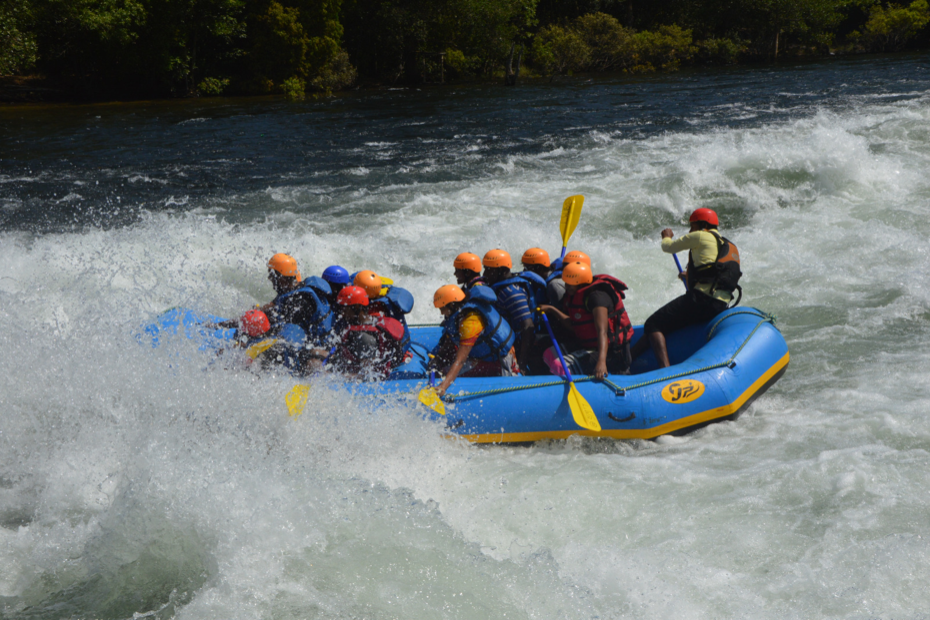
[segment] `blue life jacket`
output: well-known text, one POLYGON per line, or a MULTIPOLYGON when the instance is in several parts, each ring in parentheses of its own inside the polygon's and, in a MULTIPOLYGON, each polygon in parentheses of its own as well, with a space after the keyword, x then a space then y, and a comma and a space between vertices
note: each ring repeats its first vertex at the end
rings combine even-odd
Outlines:
POLYGON ((414 304, 414 297, 410 292, 403 288, 391 285, 383 285, 387 289, 387 293, 381 297, 372 301, 370 305, 372 309, 379 310, 387 317, 398 321, 404 326, 404 335, 405 347, 410 339, 410 332, 406 322, 405 315, 412 311, 414 304))
POLYGON ((561 278, 562 274, 562 269, 559 269, 554 271, 547 277, 545 281, 547 285, 552 281, 556 279, 561 278))
POLYGON ((512 275, 511 277, 491 285, 495 292, 509 285, 516 285, 523 289, 527 296, 531 312, 535 313, 536 308, 543 304, 549 304, 546 285, 547 281, 537 274, 530 271, 523 271, 512 275))
POLYGON ((317 276, 310 276, 301 281, 298 288, 278 296, 273 300, 276 307, 280 312, 285 300, 298 293, 309 294, 316 304, 316 310, 309 324, 300 327, 306 332, 306 336, 315 343, 320 341, 328 335, 332 328, 333 317, 328 299, 332 292, 328 282, 317 276))
POLYGON ((481 361, 492 362, 501 360, 510 350, 513 346, 515 339, 514 333, 509 324, 498 311, 495 307, 496 296, 490 287, 484 286, 475 286, 470 290, 466 301, 457 312, 445 319, 442 324, 443 333, 448 335, 458 342, 458 322, 465 310, 474 310, 480 313, 486 322, 486 327, 479 337, 469 356, 481 361))
POLYGON ((301 327, 295 324, 289 323, 283 325, 275 336, 271 338, 264 337, 255 339, 257 344, 263 340, 267 341, 271 346, 265 347, 256 355, 248 354, 255 359, 259 359, 269 363, 278 364, 292 371, 301 371, 301 361, 300 352, 307 344, 307 334, 301 327))

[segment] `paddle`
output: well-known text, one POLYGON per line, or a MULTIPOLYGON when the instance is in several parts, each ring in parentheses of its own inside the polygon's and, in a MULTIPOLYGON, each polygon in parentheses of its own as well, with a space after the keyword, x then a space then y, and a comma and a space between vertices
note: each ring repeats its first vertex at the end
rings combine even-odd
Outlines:
POLYGON ((445 405, 433 387, 428 387, 421 390, 418 395, 418 400, 423 404, 441 415, 446 415, 445 405))
MULTIPOLYGON (((680 262, 677 256, 677 254, 673 254, 673 257, 677 266, 679 274, 682 274, 683 272, 680 262)), ((686 281, 682 280, 683 283, 687 292, 688 286, 686 281)))
POLYGON ((561 259, 564 259, 567 249, 567 244, 579 221, 584 199, 584 195, 575 195, 567 198, 563 204, 560 226, 560 231, 562 236, 563 244, 561 255, 561 259))
POLYGON ((295 418, 299 417, 303 412, 307 403, 310 391, 309 385, 303 384, 296 384, 288 393, 285 398, 290 417, 295 418))
POLYGON ((583 428, 594 431, 601 431, 601 427, 593 410, 589 404, 578 391, 574 383, 567 365, 552 330, 546 314, 543 311, 541 314, 553 344, 561 362, 569 385, 568 402, 573 418, 576 424, 583 428))
MULTIPOLYGON (((297 384, 288 392, 285 398, 290 417, 295 419, 302 414, 307 404, 310 391, 310 386, 305 384, 297 384)), ((337 347, 333 346, 330 350, 326 357, 322 360, 321 367, 324 366, 337 347)))
MULTIPOLYGON (((444 403, 435 391, 435 371, 430 369, 429 376, 429 382, 428 387, 420 391, 417 398, 420 402, 441 415, 446 415, 444 403)), ((430 353, 428 358, 434 359, 434 355, 430 353)))

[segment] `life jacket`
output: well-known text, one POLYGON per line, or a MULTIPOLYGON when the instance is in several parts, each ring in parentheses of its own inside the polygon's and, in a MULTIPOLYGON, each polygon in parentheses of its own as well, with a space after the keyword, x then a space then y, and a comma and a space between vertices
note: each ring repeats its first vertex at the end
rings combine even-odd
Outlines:
POLYGON ((742 274, 739 253, 737 246, 714 230, 704 230, 715 237, 718 249, 716 261, 699 267, 694 266, 692 253, 689 251, 688 268, 688 290, 698 290, 694 287, 700 284, 710 284, 709 294, 712 298, 717 290, 721 290, 733 295, 734 291, 740 291, 734 306, 738 305, 742 294, 742 288, 737 284, 742 274))
POLYGON ((477 311, 485 321, 486 326, 480 335, 470 354, 471 358, 489 362, 499 361, 507 355, 513 346, 515 338, 514 333, 509 324, 495 307, 496 295, 489 286, 476 286, 471 289, 467 298, 459 310, 445 319, 441 325, 444 335, 450 336, 455 343, 459 341, 458 324, 463 315, 468 310, 477 311))
POLYGON ((301 281, 298 288, 283 294, 275 298, 273 303, 278 314, 282 314, 285 301, 298 293, 307 294, 314 300, 316 309, 312 317, 305 325, 299 325, 314 342, 319 342, 331 331, 333 318, 330 305, 328 300, 332 293, 329 283, 317 276, 311 276, 301 281))
POLYGON ((406 341, 410 340, 410 333, 404 316, 412 311, 414 304, 414 297, 410 292, 403 288, 391 285, 385 285, 387 293, 369 303, 369 314, 376 317, 387 317, 395 320, 402 325, 406 341))
POLYGON ((482 276, 477 276, 460 287, 467 296, 472 288, 479 285, 486 285, 486 283, 482 276))
MULTIPOLYGON (((546 282, 542 277, 535 273, 530 271, 523 271, 512 275, 511 277, 489 286, 497 293, 505 287, 511 285, 515 285, 522 289, 527 296, 530 311, 536 316, 535 311, 540 305, 549 303, 546 282)), ((519 326, 510 326, 517 330, 519 326)))
POLYGON ((574 294, 563 298, 563 309, 571 321, 574 333, 583 349, 598 349, 598 336, 593 314, 585 305, 585 297, 596 288, 606 289, 614 302, 614 308, 608 310, 608 349, 616 349, 629 342, 633 334, 633 328, 623 303, 624 293, 628 288, 622 281, 606 274, 595 275, 592 283, 576 290, 574 294))
POLYGON ((374 323, 362 325, 351 325, 344 332, 341 340, 336 347, 336 354, 346 366, 357 372, 370 367, 380 378, 386 378, 390 373, 392 369, 402 364, 405 356, 406 346, 404 327, 399 321, 389 317, 377 317, 374 323), (352 352, 348 342, 353 334, 368 333, 375 337, 378 343, 378 354, 377 359, 360 359, 352 352))
POLYGON ((561 269, 552 271, 549 276, 545 279, 547 286, 551 282, 556 279, 561 278, 563 270, 561 269))
POLYGON ((293 371, 301 371, 301 358, 300 353, 307 345, 307 334, 300 326, 293 324, 284 324, 273 337, 265 337, 255 338, 255 342, 250 344, 246 350, 246 355, 250 358, 250 362, 257 360, 263 363, 271 363, 281 365, 293 371))

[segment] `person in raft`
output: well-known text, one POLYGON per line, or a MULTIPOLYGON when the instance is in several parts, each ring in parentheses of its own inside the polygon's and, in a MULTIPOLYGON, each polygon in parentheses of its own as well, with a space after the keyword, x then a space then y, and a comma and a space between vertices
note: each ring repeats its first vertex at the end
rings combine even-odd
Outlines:
POLYGON ((338 265, 333 265, 326 268, 322 274, 322 279, 326 281, 329 285, 331 290, 331 294, 328 298, 331 307, 335 308, 336 298, 341 290, 346 286, 352 283, 348 270, 338 265))
POLYGON ((364 289, 370 300, 369 313, 392 318, 401 323, 409 335, 405 316, 411 312, 414 304, 414 299, 411 293, 405 289, 385 282, 378 274, 370 270, 363 270, 356 274, 353 281, 353 285, 364 289))
POLYGON ((315 359, 325 359, 329 367, 352 378, 363 380, 385 380, 394 368, 401 364, 404 356, 404 329, 400 322, 392 318, 369 314, 370 299, 363 288, 353 285, 344 287, 337 296, 336 307, 341 319, 339 323, 344 327, 332 337, 333 346, 330 352, 319 348, 312 353, 315 359))
POLYGON ((303 372, 307 351, 305 347, 306 337, 304 330, 293 324, 287 324, 277 330, 276 334, 271 335, 271 326, 267 316, 262 310, 256 308, 248 311, 239 319, 236 345, 245 349, 245 366, 251 369, 265 369, 275 366, 282 366, 299 375, 303 372))
POLYGON ((521 374, 513 347, 514 334, 508 323, 495 308, 496 296, 488 286, 477 286, 472 288, 468 296, 456 285, 449 284, 441 287, 434 294, 434 306, 439 309, 444 318, 442 325, 443 335, 433 352, 430 365, 445 373, 444 379, 436 389, 437 394, 442 396, 459 376, 483 377, 492 376, 515 376, 521 374))
POLYGON ((563 261, 556 265, 554 261, 550 274, 546 278, 548 300, 550 305, 560 308, 565 294, 565 284, 562 278, 563 265, 567 265, 576 262, 580 262, 591 266, 591 260, 589 256, 581 251, 574 250, 567 253, 563 261))
MULTIPOLYGON (((621 281, 607 274, 594 275, 590 267, 583 263, 571 263, 564 267, 562 275, 566 288, 561 311, 550 305, 542 305, 541 309, 548 317, 557 319, 566 328, 571 330, 579 347, 563 357, 573 375, 593 375, 598 379, 603 379, 610 374, 628 374, 631 361, 630 341, 633 333, 633 328, 623 303, 627 286, 621 281)), ((554 374, 564 376, 565 372, 553 347, 544 352, 544 360, 554 374)))
MULTIPOLYGON (((319 342, 327 335, 331 327, 331 315, 328 297, 331 292, 328 283, 314 275, 307 279, 302 279, 296 260, 287 254, 279 253, 271 257, 267 264, 268 272, 267 276, 277 295, 273 300, 259 308, 269 319, 271 333, 275 334, 286 325, 293 324, 301 328, 313 342, 319 342)), ((231 328, 238 326, 238 320, 234 319, 215 324, 220 327, 231 328)))
POLYGON ((454 271, 454 275, 458 284, 467 295, 470 289, 477 284, 482 284, 481 274, 482 266, 481 259, 475 254, 468 252, 463 252, 456 257, 453 263, 454 271))
POLYGON ((712 209, 699 208, 690 215, 690 232, 676 239, 670 227, 661 231, 662 240, 661 247, 664 252, 673 254, 685 249, 689 250, 688 267, 681 275, 687 286, 687 292, 668 303, 652 314, 644 323, 644 335, 633 348, 632 354, 634 359, 651 347, 659 366, 663 368, 670 365, 666 344, 666 335, 690 325, 707 322, 729 307, 735 291, 739 291, 738 304, 741 297, 741 288, 738 284, 741 274, 739 254, 735 244, 724 238, 718 232, 718 216, 712 209))
POLYGON ((545 281, 533 272, 515 274, 511 272, 512 260, 508 252, 500 249, 494 249, 487 252, 481 262, 484 267, 483 280, 496 294, 497 306, 515 333, 519 367, 523 370, 527 370, 527 365, 535 343, 534 311, 537 306, 537 291, 545 291, 545 281))

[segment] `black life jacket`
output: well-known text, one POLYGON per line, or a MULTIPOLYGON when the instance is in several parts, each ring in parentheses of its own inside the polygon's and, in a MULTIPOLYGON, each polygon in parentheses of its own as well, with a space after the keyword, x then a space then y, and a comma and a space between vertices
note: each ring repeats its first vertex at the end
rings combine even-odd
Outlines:
POLYGON ((742 290, 738 283, 742 275, 739 252, 737 246, 714 230, 704 230, 714 236, 717 242, 718 250, 715 262, 697 267, 694 264, 692 253, 689 251, 688 268, 688 290, 695 290, 697 284, 710 284, 709 294, 712 298, 717 290, 725 291, 732 296, 735 291, 739 292, 736 303, 732 306, 738 305, 742 294, 742 290))
POLYGON ((598 349, 598 336, 593 313, 586 308, 585 297, 596 288, 607 291, 614 303, 614 307, 608 311, 608 345, 611 350, 619 348, 629 342, 633 334, 633 328, 623 303, 624 293, 628 288, 622 281, 605 274, 595 275, 592 283, 578 289, 573 295, 563 297, 563 309, 570 318, 575 335, 584 349, 598 349))

